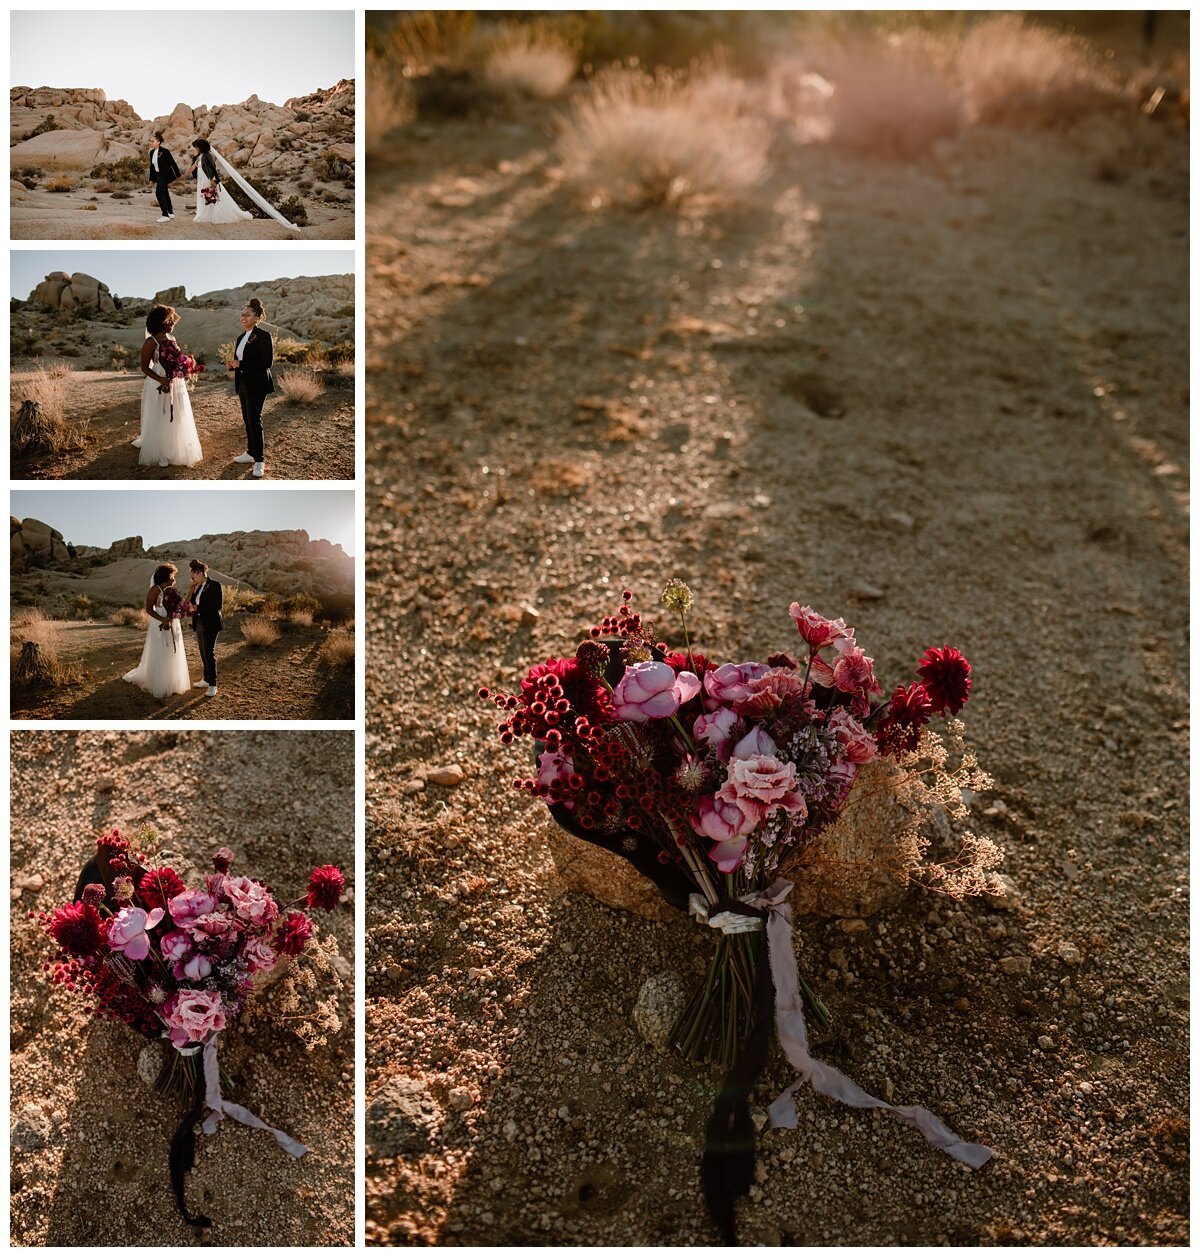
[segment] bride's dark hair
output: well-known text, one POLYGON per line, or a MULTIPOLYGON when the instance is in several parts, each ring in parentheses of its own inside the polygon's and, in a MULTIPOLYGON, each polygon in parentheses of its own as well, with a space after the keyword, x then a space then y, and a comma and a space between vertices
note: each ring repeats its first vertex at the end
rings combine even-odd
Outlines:
POLYGON ((147 316, 146 323, 147 332, 153 334, 168 329, 178 322, 179 316, 173 307, 162 305, 154 305, 147 316))
POLYGON ((163 584, 166 579, 175 575, 177 569, 174 564, 167 563, 159 566, 155 571, 153 581, 156 586, 163 584))
POLYGON ((202 138, 198 138, 193 141, 192 147, 202 154, 208 153, 211 147, 210 142, 202 138))

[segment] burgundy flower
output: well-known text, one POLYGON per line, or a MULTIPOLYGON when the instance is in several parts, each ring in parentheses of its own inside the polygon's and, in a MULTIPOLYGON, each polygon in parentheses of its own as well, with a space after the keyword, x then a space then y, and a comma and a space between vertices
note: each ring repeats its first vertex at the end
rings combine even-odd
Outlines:
POLYGON ((46 933, 54 939, 62 949, 80 957, 91 957, 107 951, 107 930, 95 904, 76 902, 56 909, 46 927, 46 933))
POLYGON ((301 912, 291 911, 280 921, 275 940, 275 946, 278 952, 294 957, 301 953, 313 932, 313 922, 301 912))
POLYGON ((607 645, 597 641, 589 640, 580 644, 577 648, 575 657, 583 671, 589 676, 597 680, 603 678, 610 658, 610 651, 607 645))
POLYGON ((345 889, 345 879, 341 871, 336 866, 329 865, 314 868, 311 875, 305 904, 309 909, 318 908, 330 913, 337 905, 345 889))
POLYGON ((185 891, 185 885, 172 868, 166 866, 147 870, 137 887, 143 903, 150 908, 166 908, 169 900, 185 891))
POLYGON ((125 856, 129 851, 129 842, 121 836, 119 829, 115 828, 111 831, 97 840, 97 846, 98 850, 108 855, 110 859, 119 856, 125 856))
POLYGON ((663 660, 677 672, 690 671, 699 677, 703 678, 704 674, 713 666, 708 658, 698 652, 694 652, 689 656, 685 650, 666 653, 663 660))
POLYGON ((919 742, 920 728, 928 722, 934 709, 925 686, 920 683, 915 683, 907 688, 897 687, 892 696, 887 714, 878 727, 877 740, 881 751, 896 756, 915 750, 919 742))
POLYGON ((215 870, 220 874, 227 874, 233 862, 233 853, 228 847, 222 847, 213 855, 213 862, 215 870))
POLYGON ((971 686, 971 666, 967 659, 955 648, 948 646, 928 648, 919 662, 918 674, 926 689, 933 711, 940 714, 948 709, 951 714, 957 714, 968 700, 971 686))
POLYGON ((82 896, 82 902, 89 905, 97 907, 102 903, 106 895, 105 888, 102 884, 96 883, 89 883, 84 889, 82 896))

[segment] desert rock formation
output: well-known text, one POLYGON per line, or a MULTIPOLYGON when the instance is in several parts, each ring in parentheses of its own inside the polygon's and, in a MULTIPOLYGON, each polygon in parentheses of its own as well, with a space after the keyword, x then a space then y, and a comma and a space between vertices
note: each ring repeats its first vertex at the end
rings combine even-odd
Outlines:
POLYGON ((60 271, 50 273, 30 294, 29 303, 54 311, 65 310, 69 311, 95 309, 102 313, 114 312, 117 308, 108 286, 101 281, 81 272, 70 274, 60 271))

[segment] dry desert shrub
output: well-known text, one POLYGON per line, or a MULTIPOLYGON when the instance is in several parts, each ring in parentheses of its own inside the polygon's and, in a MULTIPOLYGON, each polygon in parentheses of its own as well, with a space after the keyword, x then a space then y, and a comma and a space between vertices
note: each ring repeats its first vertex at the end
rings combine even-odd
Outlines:
POLYGON ((13 629, 34 627, 45 623, 50 619, 40 606, 31 606, 14 609, 11 619, 11 625, 13 629))
POLYGON ((10 386, 12 418, 11 439, 13 448, 22 452, 51 453, 80 448, 85 442, 86 423, 72 424, 66 419, 66 405, 71 369, 64 364, 57 364, 49 368, 41 367, 28 374, 13 377, 10 386))
POLYGON ((918 156, 938 140, 955 134, 963 123, 964 109, 960 92, 953 78, 952 47, 946 40, 916 30, 875 40, 859 40, 834 52, 830 69, 835 87, 827 103, 833 142, 854 150, 882 156, 906 159, 918 156))
POLYGON ((735 200, 759 184, 769 172, 770 127, 750 110, 747 86, 718 68, 695 68, 687 75, 664 72, 651 75, 628 69, 603 70, 559 125, 558 149, 568 179, 583 190, 593 205, 648 206, 677 206, 696 200, 735 200))
POLYGON ((13 683, 24 688, 59 687, 73 683, 77 678, 77 671, 63 661, 60 648, 60 625, 55 621, 42 617, 21 622, 14 621, 10 645, 13 683))
POLYGON ((312 372, 292 369, 279 375, 278 382, 280 390, 286 400, 301 406, 311 405, 317 402, 325 392, 326 387, 324 381, 317 375, 312 372))
POLYGON ((143 607, 128 606, 122 607, 111 613, 109 620, 113 625, 123 627, 130 627, 141 630, 148 629, 150 618, 143 607))
POLYGON ((62 193, 69 192, 75 189, 76 185, 75 179, 66 175, 58 175, 47 181, 46 185, 46 190, 53 193, 62 193))
POLYGON ((312 610, 298 609, 288 613, 287 618, 288 624, 294 627, 307 628, 312 626, 314 618, 312 610))
POLYGON ((533 27, 511 27, 501 33, 485 56, 482 74, 485 82, 498 91, 540 100, 551 100, 561 95, 574 76, 578 63, 577 50, 562 36, 533 27))
POLYGON ((1117 96, 1116 84, 1085 41, 1026 22, 1019 14, 1007 14, 976 23, 963 37, 956 64, 972 120, 1038 126, 1067 125, 1081 116, 1111 103, 1117 96))
POLYGON ((355 655, 355 642, 353 633, 339 629, 330 632, 322 644, 320 652, 320 660, 323 666, 333 669, 347 666, 353 662, 355 655))
POLYGON ((279 640, 281 632, 277 624, 265 616, 259 615, 254 615, 247 618, 241 625, 243 639, 252 646, 261 647, 271 646, 279 640))
POLYGON ((396 129, 413 121, 416 112, 412 86, 402 69, 389 57, 377 53, 368 55, 366 103, 364 123, 367 155, 371 157, 379 153, 390 136, 396 129))

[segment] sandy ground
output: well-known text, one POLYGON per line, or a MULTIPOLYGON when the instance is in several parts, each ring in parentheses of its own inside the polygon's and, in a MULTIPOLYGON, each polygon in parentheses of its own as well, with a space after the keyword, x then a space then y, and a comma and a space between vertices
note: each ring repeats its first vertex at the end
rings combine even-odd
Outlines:
MULTIPOLYGON (((319 627, 283 626, 283 635, 273 646, 253 647, 241 637, 238 617, 226 616, 226 627, 217 639, 218 695, 210 700, 201 689, 159 699, 121 678, 139 663, 145 630, 98 621, 60 621, 57 644, 63 661, 74 669, 77 679, 59 688, 12 688, 11 705, 13 719, 241 720, 252 719, 354 719, 353 665, 330 670, 323 666, 318 655, 326 632, 319 627)), ((191 679, 201 680, 203 671, 193 632, 185 630, 184 643, 191 679)), ((15 642, 22 638, 19 626, 11 633, 15 642)))
MULTIPOLYGON (((114 479, 142 481, 184 479, 250 480, 251 466, 230 462, 233 457, 245 452, 245 430, 237 397, 222 379, 197 384, 192 394, 193 412, 204 457, 194 468, 141 466, 130 443, 140 432, 141 376, 121 371, 90 371, 73 373, 67 411, 68 422, 86 425, 84 447, 51 454, 22 455, 14 452, 11 471, 15 479, 114 479)), ((354 421, 353 380, 347 380, 344 387, 330 387, 314 405, 300 406, 274 393, 264 408, 266 475, 276 480, 354 479, 354 421)), ((21 370, 13 370, 13 399, 20 398, 21 370)))
POLYGON ((164 225, 156 221, 161 213, 152 191, 135 191, 129 199, 111 199, 110 194, 96 194, 84 188, 63 194, 34 189, 10 205, 10 232, 12 239, 145 240, 189 241, 194 240, 291 240, 354 239, 354 215, 352 199, 347 205, 325 205, 302 197, 310 219, 297 234, 271 219, 254 219, 247 222, 220 226, 195 224, 195 193, 171 193, 176 217, 164 225))
MULTIPOLYGON (((348 979, 341 998, 342 1031, 310 1054, 282 1024, 257 1016, 223 1035, 222 1058, 238 1085, 240 1102, 312 1148, 300 1162, 287 1157, 268 1135, 225 1120, 214 1135, 199 1139, 196 1170, 188 1178, 188 1204, 214 1218, 211 1231, 194 1233, 176 1215, 167 1172, 167 1150, 181 1113, 139 1079, 135 1066, 143 1041, 127 1029, 87 1019, 79 999, 50 985, 38 972, 51 944, 27 913, 67 902, 96 835, 118 825, 127 834, 152 823, 170 851, 202 872, 216 847, 230 845, 239 869, 293 897, 302 893, 314 863, 339 863, 353 887, 353 737, 347 732, 51 732, 37 731, 12 735, 12 1089, 11 1234, 16 1245, 348 1245, 354 1243, 353 986, 348 979)), ((352 903, 319 920, 319 927, 336 935, 348 975, 355 959, 352 903)))
MULTIPOLYGON (((717 659, 761 658, 791 642, 790 600, 848 617, 889 683, 907 676, 924 644, 956 642, 976 666, 968 727, 1002 804, 978 824, 1002 843, 1024 906, 953 905, 916 893, 854 935, 813 916, 798 921, 799 962, 833 1009, 836 1027, 816 1048, 870 1091, 929 1107, 998 1154, 980 1174, 959 1166, 895 1123, 800 1093, 801 1129, 761 1135, 761 1178, 742 1214, 745 1239, 772 1244, 1187 1244, 1188 1233, 1187 137, 1103 122, 1063 136, 976 129, 917 165, 890 164, 819 147, 791 151, 753 204, 721 215, 591 214, 571 206, 547 149, 550 111, 435 127, 370 177, 369 301, 393 316, 372 329, 367 571, 372 650, 368 682, 368 1242, 401 1244, 712 1244, 697 1181, 702 1132, 718 1077, 655 1053, 629 1016, 643 980, 668 968, 698 980, 712 943, 685 920, 655 924, 561 890, 547 852, 548 818, 507 784, 529 764, 495 742, 494 710, 473 700, 479 684, 512 685, 530 663, 567 651, 629 584, 650 611, 666 578, 684 577, 698 595, 693 641, 717 659), (424 767, 456 762, 467 774, 455 789, 425 784, 424 767), (526 601, 539 612, 531 625, 507 609, 526 601)), ((777 1053, 756 1097, 761 1110, 790 1076, 777 1053)))

